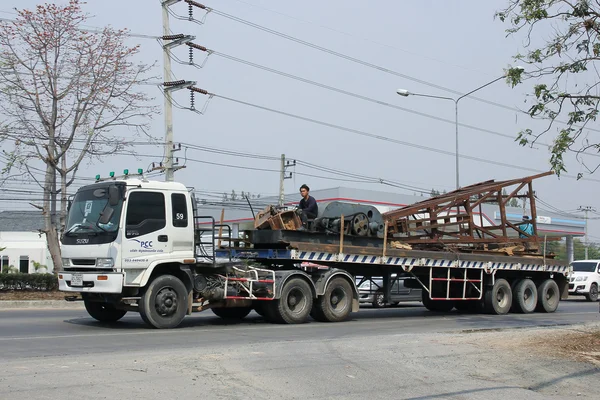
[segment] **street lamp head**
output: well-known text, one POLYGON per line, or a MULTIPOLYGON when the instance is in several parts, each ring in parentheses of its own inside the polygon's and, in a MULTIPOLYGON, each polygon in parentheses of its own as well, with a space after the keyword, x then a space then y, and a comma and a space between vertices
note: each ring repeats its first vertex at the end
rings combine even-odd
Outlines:
POLYGON ((411 94, 408 90, 404 89, 399 89, 396 91, 398 95, 405 97, 407 97, 411 94))

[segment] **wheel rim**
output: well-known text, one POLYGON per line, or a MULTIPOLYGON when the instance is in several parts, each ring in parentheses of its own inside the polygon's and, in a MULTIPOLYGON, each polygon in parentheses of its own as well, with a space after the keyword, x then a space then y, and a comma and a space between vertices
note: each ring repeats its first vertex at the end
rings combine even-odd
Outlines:
POLYGON ((499 307, 504 307, 508 304, 509 298, 505 289, 500 287, 497 291, 496 296, 496 301, 499 307))
POLYGON ((597 298, 598 294, 598 288, 596 286, 592 285, 592 287, 590 289, 590 293, 591 297, 596 298, 597 298))
POLYGON ((333 311, 340 311, 344 310, 347 306, 348 302, 348 297, 346 291, 341 287, 337 287, 332 290, 330 297, 330 306, 333 311))
POLYGON ((557 291, 553 288, 548 288, 548 289, 545 294, 545 299, 547 304, 552 307, 555 305, 558 300, 558 296, 557 291))
POLYGON ((289 293, 287 297, 287 305, 290 311, 296 314, 300 314, 306 307, 307 301, 308 301, 302 290, 297 288, 293 288, 289 293))
POLYGON ((176 292, 173 288, 169 287, 163 287, 157 294, 155 300, 155 307, 157 312, 162 316, 168 317, 173 315, 177 311, 178 305, 178 297, 176 292))
POLYGON ((534 308, 536 304, 536 300, 532 288, 528 287, 524 290, 523 296, 524 304, 527 308, 528 309, 532 309, 534 308))

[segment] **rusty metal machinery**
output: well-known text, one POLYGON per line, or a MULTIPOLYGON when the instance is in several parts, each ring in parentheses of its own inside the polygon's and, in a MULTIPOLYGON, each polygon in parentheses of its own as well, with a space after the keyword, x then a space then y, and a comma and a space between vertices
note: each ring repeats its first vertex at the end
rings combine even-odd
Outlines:
POLYGON ((519 179, 499 181, 491 180, 472 185, 395 210, 383 214, 384 221, 388 222, 388 237, 418 247, 433 247, 437 244, 447 248, 449 247, 479 249, 485 250, 496 247, 505 247, 512 244, 525 246, 528 253, 536 252, 538 243, 535 199, 532 184, 532 180, 553 174, 552 171, 519 179), (522 224, 510 222, 506 215, 506 204, 513 198, 524 199, 529 202, 531 213, 530 223, 533 227, 533 234, 526 233, 522 228, 522 224), (484 220, 481 205, 486 202, 498 204, 500 223, 484 220), (518 194, 525 188, 525 194, 518 194))

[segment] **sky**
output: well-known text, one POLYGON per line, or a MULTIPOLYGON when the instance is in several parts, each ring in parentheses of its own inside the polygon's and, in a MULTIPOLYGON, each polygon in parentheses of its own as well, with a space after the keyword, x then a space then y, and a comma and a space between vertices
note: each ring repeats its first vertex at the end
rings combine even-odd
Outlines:
MULTIPOLYGON (((294 193, 303 182, 316 189, 344 186, 409 194, 454 189, 456 177, 454 107, 453 101, 416 96, 402 97, 396 94, 397 88, 428 95, 457 98, 457 93, 466 93, 502 76, 507 67, 517 65, 512 57, 524 48, 522 38, 506 37, 507 25, 494 18, 494 13, 506 5, 509 0, 381 0, 368 2, 353 0, 286 2, 271 0, 201 0, 208 7, 215 7, 208 15, 195 8, 193 16, 203 24, 170 17, 171 31, 195 36, 194 42, 215 51, 205 62, 206 54, 197 50, 193 59, 202 68, 173 62, 173 79, 196 81, 196 86, 218 95, 212 98, 203 114, 180 108, 191 106, 188 91, 174 92, 174 143, 182 143, 182 151, 175 153, 184 168, 176 172, 175 179, 195 188, 203 196, 220 198, 222 192, 243 191, 264 196, 278 194, 280 155, 297 162, 285 184, 286 193, 294 193), (256 27, 273 30, 298 40, 289 40, 256 27), (322 168, 340 170, 353 176, 330 173, 322 168), (282 72, 288 76, 267 71, 261 67, 282 72), (394 186, 378 183, 380 178, 394 186)), ((461 186, 492 179, 514 179, 550 170, 548 146, 554 138, 551 131, 532 148, 519 146, 514 140, 520 129, 540 129, 543 124, 516 110, 527 110, 528 85, 510 88, 502 79, 473 94, 489 103, 466 97, 459 101, 459 173, 461 186)), ((162 81, 162 48, 154 37, 163 34, 160 0, 88 0, 84 8, 91 16, 87 26, 126 28, 133 34, 128 43, 141 45, 140 62, 155 63, 156 82, 162 81)), ((534 182, 534 189, 544 205, 538 203, 538 213, 555 208, 583 218, 583 213, 574 212, 581 206, 592 206, 600 213, 599 174, 578 181, 572 177, 585 170, 569 155, 566 175, 545 177, 534 182)), ((139 157, 114 155, 84 166, 79 177, 108 176, 109 171, 145 169, 163 159, 164 152, 160 145, 136 145, 139 157)), ((0 6, 0 18, 15 18, 14 8, 32 8, 39 2, 27 0, 3 0, 0 6)), ((159 140, 164 140, 164 115, 154 115, 149 133, 159 140)), ((600 220, 589 220, 589 241, 600 242, 600 220)), ((164 96, 157 86, 146 87, 162 110, 164 96)), ((27 204, 0 200, 1 209, 27 209, 27 204)), ((187 18, 187 4, 180 2, 170 7, 173 13, 187 18)), ((179 46, 172 54, 187 62, 189 49, 179 46)), ((196 94, 195 107, 201 111, 208 97, 196 94)), ((118 127, 113 134, 129 138, 131 132, 118 127)), ((590 138, 600 142, 600 134, 591 131, 590 138)), ((600 218, 600 214, 591 213, 589 218, 600 218)))

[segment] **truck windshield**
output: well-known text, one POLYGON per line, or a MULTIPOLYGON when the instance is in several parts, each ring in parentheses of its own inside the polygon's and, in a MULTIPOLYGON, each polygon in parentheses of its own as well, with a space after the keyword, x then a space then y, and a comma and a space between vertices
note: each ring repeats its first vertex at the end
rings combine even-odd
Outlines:
POLYGON ((114 206, 109 205, 108 187, 100 187, 81 190, 76 193, 68 215, 65 232, 65 236, 74 236, 80 233, 91 234, 96 234, 104 232, 116 232, 119 226, 119 222, 122 208, 122 199, 120 199, 118 204, 114 206), (109 221, 103 224, 99 222, 101 216, 105 213, 109 213, 112 208, 112 215, 109 221))
POLYGON ((596 262, 574 262, 573 264, 572 262, 573 270, 573 271, 578 272, 594 272, 596 268, 597 264, 596 262))

